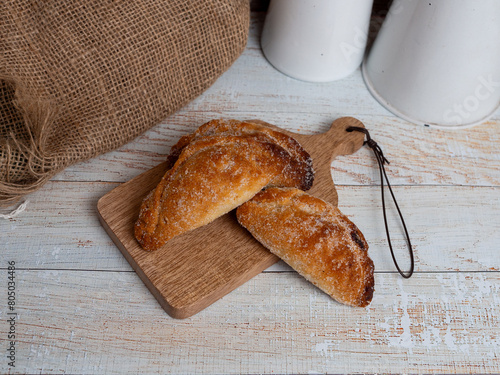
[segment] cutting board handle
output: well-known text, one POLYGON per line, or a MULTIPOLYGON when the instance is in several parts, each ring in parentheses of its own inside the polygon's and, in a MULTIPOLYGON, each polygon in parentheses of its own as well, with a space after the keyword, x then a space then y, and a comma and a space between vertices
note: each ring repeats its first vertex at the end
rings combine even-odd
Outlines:
POLYGON ((307 135, 288 133, 300 142, 303 147, 309 152, 313 160, 313 165, 315 172, 315 178, 313 186, 309 193, 320 196, 325 200, 335 205, 339 202, 336 190, 332 187, 334 186, 331 173, 331 165, 334 159, 340 155, 348 155, 353 153, 363 146, 364 138, 364 134, 357 132, 348 132, 346 129, 352 126, 364 127, 362 122, 352 117, 342 117, 334 121, 327 132, 311 135, 307 135))
MULTIPOLYGON (((364 129, 364 124, 360 121, 352 117, 342 117, 332 122, 332 124, 327 132, 312 135, 305 137, 300 137, 302 145, 307 149, 316 149, 321 152, 322 150, 330 160, 331 163, 335 157, 341 155, 347 155, 352 154, 362 147, 364 140, 364 136, 362 133, 348 132, 347 129, 352 126, 363 127, 364 129)), ((316 158, 320 155, 316 154, 316 158)))

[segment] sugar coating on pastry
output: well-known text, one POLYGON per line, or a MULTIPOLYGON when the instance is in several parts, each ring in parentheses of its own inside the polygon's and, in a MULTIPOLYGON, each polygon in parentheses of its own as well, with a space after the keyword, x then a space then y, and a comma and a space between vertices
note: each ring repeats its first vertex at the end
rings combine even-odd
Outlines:
POLYGON ((183 146, 172 168, 167 171, 158 185, 143 201, 134 229, 136 239, 144 249, 150 251, 158 249, 173 237, 207 224, 250 199, 263 188, 267 186, 281 186, 308 187, 312 182, 312 164, 304 161, 279 145, 271 138, 260 132, 253 134, 244 133, 237 135, 218 133, 190 138, 190 142, 183 146))
POLYGON ((333 205, 295 188, 268 188, 258 194, 236 210, 238 220, 254 237, 273 253, 282 259, 304 277, 339 302, 353 306, 365 307, 372 301, 374 287, 374 265, 367 252, 368 245, 363 235, 355 225, 333 205))
POLYGON ((252 136, 268 142, 274 143, 282 148, 293 157, 295 165, 290 167, 291 169, 307 171, 307 175, 304 177, 302 186, 296 186, 304 191, 310 189, 313 183, 314 175, 311 157, 303 148, 297 140, 281 132, 262 125, 246 121, 241 121, 233 119, 214 119, 202 125, 193 133, 183 136, 172 148, 167 160, 170 167, 174 165, 183 149, 192 142, 204 137, 230 135, 235 136, 252 136))

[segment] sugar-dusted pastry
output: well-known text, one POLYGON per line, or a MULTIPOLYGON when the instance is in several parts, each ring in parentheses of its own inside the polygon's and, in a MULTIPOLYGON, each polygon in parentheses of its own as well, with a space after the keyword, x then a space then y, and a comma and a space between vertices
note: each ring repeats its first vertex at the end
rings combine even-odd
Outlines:
POLYGON ((239 207, 236 212, 238 220, 254 237, 273 253, 282 259, 304 277, 339 302, 349 305, 364 307, 371 302, 374 289, 374 265, 367 252, 368 246, 361 232, 337 207, 295 188, 267 188, 239 207))
POLYGON ((306 153, 300 157, 279 145, 274 140, 263 133, 234 135, 224 134, 208 135, 194 139, 183 147, 172 168, 166 172, 158 186, 143 201, 135 228, 135 236, 142 247, 149 251, 158 249, 175 236, 204 225, 230 211, 251 198, 263 188, 267 186, 290 186, 306 189, 311 188, 313 173, 310 158, 306 153))
POLYGON ((184 148, 190 143, 203 137, 219 135, 231 135, 235 136, 250 135, 257 137, 264 138, 275 143, 283 148, 293 156, 298 161, 302 163, 312 163, 309 155, 295 139, 281 132, 262 125, 246 121, 242 121, 231 119, 227 120, 219 119, 214 119, 202 125, 193 133, 183 136, 172 148, 167 160, 171 166, 173 165, 184 148))

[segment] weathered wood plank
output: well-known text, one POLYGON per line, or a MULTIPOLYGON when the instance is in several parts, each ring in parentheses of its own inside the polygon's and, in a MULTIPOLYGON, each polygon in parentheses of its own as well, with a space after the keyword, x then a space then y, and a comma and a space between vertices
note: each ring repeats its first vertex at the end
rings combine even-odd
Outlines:
POLYGON ((384 115, 389 113, 373 98, 366 88, 359 69, 344 79, 327 83, 314 83, 297 80, 289 77, 276 70, 265 58, 260 49, 248 48, 236 61, 204 94, 188 104, 185 108, 193 111, 216 110, 234 111, 243 110, 255 112, 269 112, 310 113, 312 104, 318 111, 329 112, 336 109, 347 113, 370 114, 384 115))
MULTIPOLYGON (((500 326, 500 273, 469 273, 419 274, 409 280, 387 274, 376 274, 376 291, 372 304, 364 310, 340 305, 293 273, 267 273, 261 274, 202 312, 186 320, 175 320, 167 316, 133 272, 34 271, 18 271, 17 335, 16 373, 73 373, 88 374, 179 373, 373 373, 496 373, 500 371, 500 335, 496 327, 500 326)), ((5 360, 0 362, 0 372, 7 372, 5 360)))
MULTIPOLYGON (((500 124, 499 120, 492 120, 478 127, 459 131, 451 131, 432 129, 409 124, 399 119, 387 117, 379 118, 368 118, 360 117, 367 127, 371 130, 372 136, 380 145, 391 164, 386 167, 392 184, 405 185, 457 185, 480 186, 500 186, 500 134, 497 130, 500 124)), ((343 184, 371 184, 379 182, 378 172, 374 158, 370 150, 366 148, 348 158, 339 159, 332 167, 336 171, 333 178, 340 178, 343 184)))
MULTIPOLYGON (((500 186, 500 132, 496 131, 500 124, 500 120, 494 120, 475 128, 458 131, 446 131, 426 128, 409 124, 397 118, 382 116, 356 116, 371 132, 373 137, 380 145, 391 163, 387 168, 392 183, 398 185, 422 185, 426 184, 441 185, 500 186)), ((256 118, 255 114, 248 112, 229 112, 224 114, 213 112, 195 114, 180 112, 161 124, 120 149, 68 168, 57 176, 53 180, 84 181, 101 181, 124 182, 164 161, 172 146, 183 135, 191 132, 208 120, 221 117, 243 119, 256 118)), ((332 166, 334 179, 338 185, 376 185, 380 182, 374 155, 366 146, 355 154, 337 158, 332 166)), ((287 113, 263 114, 261 119, 299 133, 308 134, 326 131, 333 120, 343 114, 312 113, 308 114, 287 113)))
MULTIPOLYGON (((99 223, 96 210, 97 200, 117 185, 109 183, 79 183, 54 181, 47 184, 45 188, 32 195, 27 210, 19 216, 8 221, 0 220, 0 252, 3 256, 17 260, 22 268, 130 270, 130 268, 99 223)), ((484 271, 500 269, 500 253, 498 249, 500 238, 500 188, 490 187, 428 186, 397 186, 394 190, 406 220, 414 247, 418 271, 484 271)), ((337 186, 340 208, 363 232, 370 246, 370 253, 377 271, 393 271, 394 267, 387 246, 381 208, 379 187, 373 186, 337 186)), ((405 242, 394 213, 394 209, 390 207, 389 215, 395 251, 401 258, 404 266, 407 252, 405 242)), ((281 265, 270 270, 289 270, 281 265)))

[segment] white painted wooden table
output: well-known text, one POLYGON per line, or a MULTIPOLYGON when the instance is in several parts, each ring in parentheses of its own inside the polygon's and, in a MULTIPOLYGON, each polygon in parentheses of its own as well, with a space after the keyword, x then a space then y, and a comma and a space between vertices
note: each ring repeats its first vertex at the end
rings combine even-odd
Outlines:
MULTIPOLYGON (((30 197, 26 211, 14 219, 0 221, 0 338, 1 342, 0 373, 76 373, 111 374, 162 373, 327 373, 389 372, 405 373, 500 373, 500 112, 485 124, 468 130, 444 131, 416 126, 399 119, 381 107, 367 92, 359 71, 341 81, 325 84, 311 84, 290 79, 272 68, 261 53, 258 42, 264 14, 254 13, 250 38, 245 53, 207 92, 148 132, 118 150, 67 169, 30 197), (416 256, 416 272, 410 280, 402 279, 395 271, 387 246, 381 211, 378 171, 371 151, 364 148, 353 155, 336 159, 331 170, 339 192, 339 207, 359 226, 367 239, 376 268, 376 290, 372 304, 366 309, 349 308, 334 302, 280 262, 198 314, 185 320, 174 320, 164 312, 101 227, 96 214, 96 201, 111 189, 163 161, 177 139, 212 118, 257 118, 297 132, 312 133, 326 130, 333 119, 351 115, 363 121, 391 161, 388 172, 411 234, 416 256), (16 285, 15 368, 9 365, 8 262, 14 260, 16 285)), ((395 248, 405 265, 406 244, 393 218, 395 248)))

